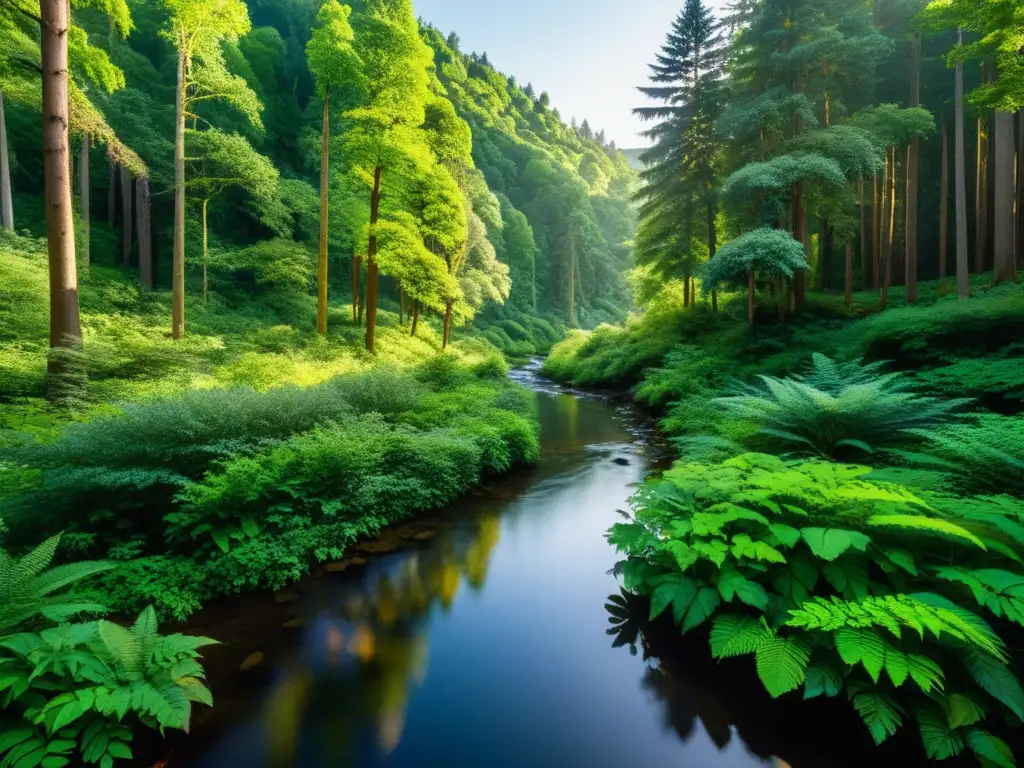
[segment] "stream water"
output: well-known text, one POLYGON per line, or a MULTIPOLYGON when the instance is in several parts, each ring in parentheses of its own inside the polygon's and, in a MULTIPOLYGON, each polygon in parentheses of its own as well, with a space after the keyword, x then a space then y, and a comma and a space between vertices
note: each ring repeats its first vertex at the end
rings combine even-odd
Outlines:
POLYGON ((618 558, 603 537, 650 466, 639 421, 607 402, 560 391, 536 377, 533 367, 512 374, 537 392, 544 450, 537 466, 493 484, 451 510, 395 531, 286 593, 212 607, 189 631, 204 630, 224 642, 208 654, 217 707, 198 718, 192 735, 172 748, 169 764, 200 768, 357 766, 503 768, 677 766, 717 768, 774 764, 774 759, 755 756, 730 726, 711 737, 700 719, 674 728, 658 663, 613 645, 605 603, 619 588, 608 571, 618 558))

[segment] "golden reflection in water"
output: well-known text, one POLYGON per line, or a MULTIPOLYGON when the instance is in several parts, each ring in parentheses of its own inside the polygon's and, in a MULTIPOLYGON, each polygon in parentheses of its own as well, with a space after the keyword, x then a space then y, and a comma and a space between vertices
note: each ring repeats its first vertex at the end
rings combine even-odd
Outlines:
POLYGON ((493 551, 501 536, 501 519, 495 511, 459 525, 448 525, 429 545, 406 556, 393 567, 341 594, 336 616, 328 620, 316 641, 323 649, 326 668, 340 672, 340 677, 325 677, 311 701, 311 669, 289 669, 285 682, 274 692, 267 712, 272 766, 294 765, 303 712, 315 717, 314 709, 327 706, 327 719, 319 737, 321 749, 331 754, 331 765, 353 765, 356 734, 369 725, 381 754, 388 755, 399 746, 405 726, 411 691, 426 680, 429 657, 427 633, 431 611, 439 605, 447 611, 453 605, 463 579, 474 589, 480 589, 486 580, 493 551))

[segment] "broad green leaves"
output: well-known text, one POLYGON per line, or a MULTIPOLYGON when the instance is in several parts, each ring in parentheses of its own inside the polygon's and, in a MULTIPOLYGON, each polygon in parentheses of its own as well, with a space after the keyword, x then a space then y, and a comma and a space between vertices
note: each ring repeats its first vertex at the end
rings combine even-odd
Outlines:
POLYGON ((804 640, 798 637, 787 637, 773 636, 760 643, 756 650, 756 658, 758 675, 768 692, 775 698, 798 688, 804 681, 807 667, 810 657, 810 649, 804 640))
POLYGON ((863 552, 871 541, 870 537, 858 532, 831 528, 822 528, 810 527, 801 530, 801 535, 815 555, 823 560, 830 561, 834 560, 852 547, 863 552))
POLYGON ((674 620, 678 623, 690 607, 697 595, 697 587, 693 580, 684 576, 665 576, 661 584, 655 588, 651 595, 651 605, 650 616, 652 620, 665 611, 672 604, 674 620))
POLYGON ((772 636, 770 631, 758 620, 745 616, 734 614, 724 614, 715 618, 710 635, 710 644, 712 656, 718 659, 754 653, 761 643, 772 636))

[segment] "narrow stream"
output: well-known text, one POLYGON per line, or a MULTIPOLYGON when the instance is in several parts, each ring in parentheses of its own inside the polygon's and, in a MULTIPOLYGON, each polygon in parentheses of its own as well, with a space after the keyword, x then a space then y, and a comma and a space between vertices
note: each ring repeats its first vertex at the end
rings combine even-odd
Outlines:
POLYGON ((612 646, 606 601, 619 588, 608 570, 618 558, 603 536, 648 468, 641 432, 628 415, 604 401, 561 392, 527 368, 512 375, 537 391, 544 449, 538 466, 495 483, 451 510, 404 527, 286 593, 215 605, 190 625, 224 641, 208 655, 217 707, 198 718, 192 735, 173 745, 169 764, 201 768, 358 766, 503 768, 676 766, 731 767, 773 764, 750 753, 736 732, 710 737, 698 719, 683 737, 670 723, 665 694, 650 682, 657 663, 612 646))

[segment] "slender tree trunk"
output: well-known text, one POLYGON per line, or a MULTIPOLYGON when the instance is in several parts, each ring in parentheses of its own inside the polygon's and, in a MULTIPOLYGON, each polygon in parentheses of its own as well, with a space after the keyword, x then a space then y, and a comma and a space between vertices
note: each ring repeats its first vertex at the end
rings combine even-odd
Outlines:
MULTIPOLYGON (((798 182, 793 185, 791 203, 792 211, 791 215, 795 238, 803 245, 806 253, 807 245, 807 222, 803 207, 803 194, 802 185, 798 182)), ((806 270, 797 270, 794 274, 794 309, 797 314, 802 313, 804 306, 804 301, 806 293, 806 270)))
POLYGON ((994 166, 994 261, 993 284, 1006 280, 1016 280, 1016 271, 1014 253, 1013 209, 1014 197, 1014 113, 996 110, 994 124, 995 161, 994 166))
MULTIPOLYGON (((717 213, 713 205, 709 205, 707 209, 709 260, 714 257, 717 251, 717 224, 716 226, 717 213)), ((717 314, 718 308, 717 288, 713 288, 711 293, 712 311, 717 314)))
POLYGON ((941 123, 941 166, 939 244, 939 278, 944 281, 948 273, 949 185, 949 162, 948 129, 943 112, 940 117, 941 123))
POLYGON ((0 90, 0 227, 10 230, 14 229, 13 204, 13 193, 11 183, 8 140, 7 136, 3 92, 0 90))
MULTIPOLYGON (((881 221, 881 205, 879 181, 877 173, 873 177, 873 203, 872 226, 872 273, 871 288, 876 291, 880 289, 880 247, 882 226, 881 221)), ((883 177, 883 188, 884 186, 884 175, 883 177)))
POLYGON ((447 349, 450 342, 452 321, 453 303, 450 301, 446 303, 443 326, 443 336, 442 349, 447 349))
MULTIPOLYGON (((918 293, 918 203, 920 140, 919 136, 912 136, 910 142, 907 154, 905 216, 905 258, 904 271, 906 298, 907 303, 916 302, 918 293)), ((910 107, 920 107, 921 52, 921 38, 918 33, 911 42, 910 107)))
POLYGON ((892 171, 890 159, 890 150, 886 147, 885 154, 885 160, 881 188, 881 222, 880 241, 881 259, 878 288, 882 301, 882 306, 884 310, 886 298, 886 290, 885 273, 888 260, 887 252, 888 234, 889 227, 888 222, 889 205, 888 201, 889 185, 889 179, 892 171))
POLYGON ((400 326, 404 326, 404 307, 405 301, 404 290, 400 283, 399 288, 399 303, 398 301, 399 311, 398 313, 399 317, 399 322, 400 326))
MULTIPOLYGON (((970 295, 967 210, 964 110, 963 62, 958 60, 955 66, 955 151, 954 159, 955 173, 956 258, 957 298, 966 298, 970 295)), ((962 29, 958 29, 958 43, 962 43, 962 29)))
POLYGON ((420 311, 420 302, 417 300, 412 300, 412 314, 411 331, 410 335, 414 337, 416 336, 420 311))
POLYGON ((755 314, 755 278, 754 273, 751 269, 747 274, 747 306, 748 324, 753 326, 755 314))
POLYGON ((351 277, 353 322, 357 325, 361 325, 360 286, 361 257, 355 252, 352 259, 352 273, 351 277))
POLYGON ((80 205, 82 224, 83 251, 81 257, 83 272, 88 275, 90 268, 91 254, 90 233, 91 229, 90 208, 90 181, 89 162, 90 140, 89 134, 84 134, 82 143, 79 163, 80 191, 80 205))
POLYGON ((112 160, 108 160, 108 185, 107 206, 108 204, 107 217, 108 223, 112 228, 116 223, 116 212, 118 176, 118 167, 112 160))
POLYGON ((975 263, 974 268, 976 273, 981 273, 986 270, 987 262, 988 238, 988 148, 987 125, 985 118, 981 117, 977 122, 976 194, 976 240, 975 263))
POLYGON ((144 177, 136 180, 136 197, 135 208, 137 220, 138 260, 139 265, 140 279, 144 287, 151 290, 154 284, 152 230, 149 179, 144 177))
POLYGON ((568 317, 569 323, 575 325, 576 321, 575 312, 575 279, 576 257, 576 246, 575 231, 572 229, 573 225, 570 220, 570 229, 569 236, 570 240, 569 259, 568 301, 568 317))
POLYGON ((375 353, 375 339, 378 284, 377 245, 376 225, 378 220, 382 171, 382 166, 378 164, 375 169, 373 190, 371 195, 370 234, 368 248, 368 258, 367 262, 368 272, 366 284, 366 326, 365 347, 371 353, 375 353))
POLYGON ((1016 217, 1015 240, 1015 267, 1018 271, 1024 267, 1024 107, 1017 114, 1017 146, 1016 169, 1016 194, 1015 213, 1016 217))
POLYGON ((127 168, 121 168, 120 178, 121 182, 122 217, 122 262, 123 266, 129 266, 131 262, 133 229, 132 204, 133 194, 133 178, 127 168))
POLYGON ((329 193, 330 143, 330 87, 325 89, 322 122, 320 184, 320 225, 317 279, 318 297, 316 322, 319 335, 327 335, 328 273, 328 237, 329 193))
POLYGON ((885 266, 885 271, 881 296, 881 308, 885 310, 887 303, 888 291, 892 284, 893 266, 893 252, 897 203, 897 152, 895 146, 891 150, 890 169, 891 167, 889 190, 889 208, 887 212, 887 230, 885 234, 885 247, 883 255, 885 266))
POLYGON ((690 288, 690 277, 686 276, 684 279, 684 309, 688 309, 691 303, 690 288))
POLYGON ((175 197, 172 274, 172 339, 181 340, 185 334, 185 263, 185 167, 184 144, 185 123, 184 104, 185 71, 186 65, 185 53, 180 51, 178 58, 176 101, 175 160, 175 197))
POLYGON ((853 305, 853 248, 852 241, 846 240, 845 263, 845 302, 847 309, 851 309, 853 305))
POLYGON ((208 217, 207 213, 208 205, 208 199, 203 199, 201 205, 202 233, 202 298, 205 304, 208 299, 208 217))
MULTIPOLYGON (((81 333, 73 224, 72 181, 68 174, 69 140, 69 101, 68 34, 70 23, 70 8, 67 0, 40 0, 40 34, 41 52, 45 211, 48 247, 50 310, 49 347, 78 347, 81 343, 81 333)), ((51 354, 48 360, 48 373, 53 379, 66 371, 62 357, 51 354)))
POLYGON ((865 188, 865 181, 862 175, 859 180, 859 206, 860 222, 859 236, 860 258, 862 288, 866 288, 868 281, 868 263, 869 259, 868 238, 868 229, 867 210, 865 198, 866 193, 865 188))

